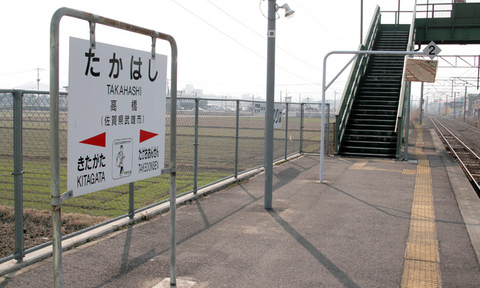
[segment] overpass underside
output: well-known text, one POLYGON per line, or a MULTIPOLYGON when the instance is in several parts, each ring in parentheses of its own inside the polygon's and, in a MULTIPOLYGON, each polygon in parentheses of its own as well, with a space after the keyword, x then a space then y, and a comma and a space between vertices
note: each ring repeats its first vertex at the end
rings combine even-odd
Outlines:
POLYGON ((438 44, 480 44, 480 3, 453 3, 449 4, 439 4, 417 5, 417 18, 415 21, 415 28, 416 32, 415 39, 415 44, 419 45, 426 44, 432 41, 438 44))

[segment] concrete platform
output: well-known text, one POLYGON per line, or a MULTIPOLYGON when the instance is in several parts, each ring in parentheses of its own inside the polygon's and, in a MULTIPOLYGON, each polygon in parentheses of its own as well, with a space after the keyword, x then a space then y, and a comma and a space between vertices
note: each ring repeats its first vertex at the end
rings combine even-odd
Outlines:
MULTIPOLYGON (((177 209, 177 287, 194 287, 401 287, 417 287, 424 285, 450 287, 478 287, 480 282, 480 266, 478 260, 480 249, 480 201, 456 163, 445 151, 435 134, 427 129, 411 130, 408 161, 356 158, 325 157, 325 183, 319 183, 319 155, 305 155, 274 167, 273 209, 263 209, 264 178, 262 173, 246 181, 198 199, 193 198, 177 209)), ((122 230, 63 253, 63 278, 65 287, 167 287, 170 275, 169 258, 169 212, 122 230)), ((51 257, 37 263, 10 273, 0 279, 0 287, 53 287, 53 266, 51 257)))

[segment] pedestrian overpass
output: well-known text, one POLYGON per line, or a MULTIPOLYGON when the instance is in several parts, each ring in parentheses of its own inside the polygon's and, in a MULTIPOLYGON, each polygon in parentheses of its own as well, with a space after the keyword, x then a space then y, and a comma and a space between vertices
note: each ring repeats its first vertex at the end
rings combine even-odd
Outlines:
MULTIPOLYGON (((368 55, 364 54, 358 56, 354 62, 336 113, 335 136, 335 154, 347 156, 400 158, 406 114, 407 84, 403 77, 404 63, 404 56, 390 55, 368 55)), ((357 50, 398 51, 406 51, 421 50, 421 45, 425 45, 433 41, 439 45, 446 44, 480 44, 480 3, 457 3, 452 1, 452 3, 441 3, 417 4, 414 8, 411 24, 399 24, 400 12, 395 12, 396 24, 382 24, 382 11, 377 6, 364 42, 357 50)))

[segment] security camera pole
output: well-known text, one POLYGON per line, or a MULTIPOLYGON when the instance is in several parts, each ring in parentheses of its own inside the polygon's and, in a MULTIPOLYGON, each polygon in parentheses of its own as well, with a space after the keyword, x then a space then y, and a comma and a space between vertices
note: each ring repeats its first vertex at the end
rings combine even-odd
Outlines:
POLYGON ((274 143, 273 139, 274 135, 274 98, 275 76, 275 39, 276 19, 275 15, 277 9, 276 0, 268 0, 268 24, 267 57, 267 73, 266 102, 265 125, 264 159, 265 175, 264 209, 272 209, 273 178, 273 153, 274 143))

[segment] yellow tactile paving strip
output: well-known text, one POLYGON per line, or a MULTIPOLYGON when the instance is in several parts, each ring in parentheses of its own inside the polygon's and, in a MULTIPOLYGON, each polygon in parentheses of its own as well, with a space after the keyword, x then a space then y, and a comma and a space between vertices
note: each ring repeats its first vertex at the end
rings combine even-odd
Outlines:
POLYGON ((418 129, 416 146, 415 151, 418 160, 410 225, 405 254, 403 275, 402 280, 402 287, 441 287, 438 250, 438 244, 435 223, 433 196, 431 180, 431 174, 429 162, 426 156, 423 152, 423 133, 422 129, 418 129))
POLYGON ((353 164, 349 168, 349 169, 358 170, 380 171, 389 172, 398 172, 404 174, 410 175, 414 175, 416 174, 416 170, 408 169, 399 170, 387 169, 378 168, 370 166, 366 166, 369 162, 369 160, 359 160, 359 161, 353 164))

